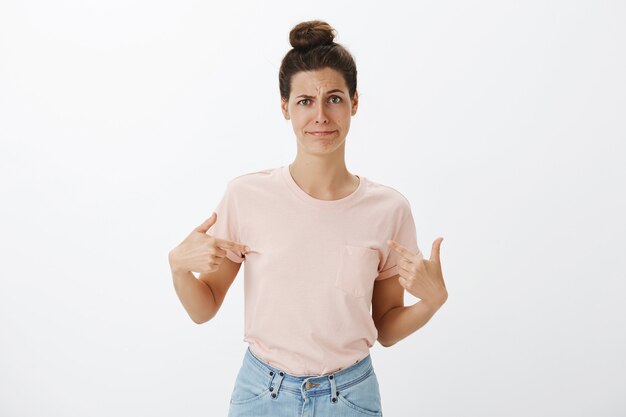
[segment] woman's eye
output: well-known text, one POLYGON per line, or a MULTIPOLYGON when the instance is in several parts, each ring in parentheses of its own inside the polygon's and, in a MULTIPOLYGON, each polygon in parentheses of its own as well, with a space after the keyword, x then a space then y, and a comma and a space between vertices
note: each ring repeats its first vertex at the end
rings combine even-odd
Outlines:
MULTIPOLYGON (((332 96, 329 100, 336 104, 340 103, 342 100, 342 98, 338 96, 332 96), (335 99, 338 99, 335 101, 331 101, 335 99)), ((310 101, 310 99, 303 99, 299 101, 298 100, 297 104, 301 104, 305 105, 309 103, 302 103, 310 101)))

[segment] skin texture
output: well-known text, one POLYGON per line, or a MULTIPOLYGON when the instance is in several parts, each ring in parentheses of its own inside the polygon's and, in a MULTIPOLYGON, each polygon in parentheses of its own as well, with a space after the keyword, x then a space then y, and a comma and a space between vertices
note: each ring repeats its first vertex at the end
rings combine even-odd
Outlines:
MULTIPOLYGON (((302 71, 292 76, 290 98, 281 98, 281 110, 286 120, 290 120, 297 140, 297 156, 289 168, 294 181, 311 196, 323 200, 335 200, 345 197, 357 189, 360 179, 348 172, 345 163, 345 144, 352 116, 356 114, 358 107, 358 89, 351 100, 342 74, 328 67, 314 71, 302 71), (317 137, 310 132, 319 131, 335 131, 331 136, 317 137)), ((426 260, 395 242, 389 240, 388 245, 399 253, 400 274, 375 283, 372 302, 372 315, 378 331, 378 340, 384 346, 391 346, 423 326, 447 300, 447 292, 441 271, 439 249, 443 238, 438 238, 433 245, 433 259, 426 260), (404 290, 421 299, 417 304, 404 307, 404 290)))
POLYGON ((309 72, 302 71, 292 77, 290 98, 287 100, 281 99, 281 109, 286 120, 290 120, 297 140, 297 155, 290 167, 291 174, 297 184, 310 195, 321 200, 337 200, 350 194, 358 187, 359 178, 348 172, 345 163, 345 141, 349 130, 351 117, 355 115, 358 107, 358 91, 350 101, 347 86, 341 74, 333 69, 326 68, 321 70, 309 72), (325 137, 316 137, 309 133, 320 130, 336 131, 333 135, 325 137), (298 97, 303 94, 311 98, 298 97), (336 89, 341 91, 328 93, 336 89))

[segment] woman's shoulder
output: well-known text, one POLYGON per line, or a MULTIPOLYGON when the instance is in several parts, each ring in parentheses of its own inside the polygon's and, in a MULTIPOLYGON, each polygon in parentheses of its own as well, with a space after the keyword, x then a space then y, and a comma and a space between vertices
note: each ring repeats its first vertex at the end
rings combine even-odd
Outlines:
POLYGON ((248 172, 241 174, 230 178, 227 183, 229 188, 236 188, 245 187, 251 185, 259 185, 263 186, 263 184, 275 177, 278 173, 279 167, 274 167, 272 168, 266 168, 248 172))
POLYGON ((372 179, 368 177, 366 177, 369 192, 382 199, 390 200, 394 202, 399 205, 404 205, 410 207, 410 203, 408 199, 405 195, 400 189, 390 185, 372 179))
POLYGON ((274 168, 267 168, 254 171, 252 171, 238 175, 234 177, 232 177, 231 181, 233 181, 242 178, 252 176, 265 176, 269 174, 270 174, 277 169, 279 168, 275 167, 272 167, 274 168))

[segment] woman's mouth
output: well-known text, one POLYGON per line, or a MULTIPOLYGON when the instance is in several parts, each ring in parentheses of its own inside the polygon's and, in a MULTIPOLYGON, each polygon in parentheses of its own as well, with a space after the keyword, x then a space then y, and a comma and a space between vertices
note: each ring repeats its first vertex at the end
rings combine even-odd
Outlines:
POLYGON ((336 132, 334 131, 312 131, 307 133, 309 133, 309 134, 317 137, 321 137, 328 136, 336 132))

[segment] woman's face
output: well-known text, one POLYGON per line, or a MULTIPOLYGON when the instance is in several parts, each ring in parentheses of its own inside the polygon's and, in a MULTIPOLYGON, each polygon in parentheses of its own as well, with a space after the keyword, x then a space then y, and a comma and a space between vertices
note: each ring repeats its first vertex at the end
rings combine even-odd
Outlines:
POLYGON ((342 75, 334 69, 325 68, 314 71, 302 71, 295 74, 291 81, 291 93, 288 101, 281 100, 282 111, 286 119, 291 120, 293 129, 299 142, 299 146, 312 153, 330 153, 343 145, 349 129, 351 117, 355 114, 358 106, 358 93, 355 92, 354 100, 350 100, 347 86, 342 75))

